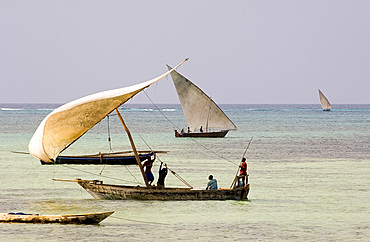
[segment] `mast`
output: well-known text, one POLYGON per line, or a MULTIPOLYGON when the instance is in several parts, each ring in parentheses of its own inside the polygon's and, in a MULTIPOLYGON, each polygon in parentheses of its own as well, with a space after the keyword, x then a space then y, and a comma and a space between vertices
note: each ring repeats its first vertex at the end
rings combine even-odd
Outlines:
POLYGON ((240 168, 240 166, 242 162, 245 157, 247 151, 250 145, 253 138, 253 136, 252 136, 244 152, 239 166, 237 170, 236 175, 230 187, 231 188, 233 188, 234 189, 238 180, 238 175, 240 168))
POLYGON ((208 132, 208 128, 210 115, 211 109, 211 98, 209 101, 209 107, 208 114, 206 122, 206 132, 208 132))
POLYGON ((129 130, 125 124, 123 119, 121 115, 118 110, 119 109, 115 109, 116 112, 126 132, 128 136, 134 153, 136 160, 138 164, 144 180, 147 187, 151 187, 150 186, 147 179, 142 165, 137 151, 133 140, 131 134, 129 130))

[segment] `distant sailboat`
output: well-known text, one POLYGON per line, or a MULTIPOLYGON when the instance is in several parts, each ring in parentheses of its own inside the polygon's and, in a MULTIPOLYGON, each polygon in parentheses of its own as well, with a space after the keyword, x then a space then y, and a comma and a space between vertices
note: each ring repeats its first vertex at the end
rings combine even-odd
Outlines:
POLYGON ((323 108, 323 111, 329 111, 333 108, 332 107, 330 103, 323 93, 319 90, 318 89, 319 93, 319 96, 322 108, 323 108))
MULTIPOLYGON (((223 137, 227 134, 229 130, 234 130, 237 128, 234 124, 209 96, 206 95, 202 90, 176 71, 172 71, 171 76, 175 85, 183 111, 188 124, 188 131, 179 133, 176 129, 175 132, 175 137, 223 137)), ((168 69, 173 69, 167 65, 168 69)))

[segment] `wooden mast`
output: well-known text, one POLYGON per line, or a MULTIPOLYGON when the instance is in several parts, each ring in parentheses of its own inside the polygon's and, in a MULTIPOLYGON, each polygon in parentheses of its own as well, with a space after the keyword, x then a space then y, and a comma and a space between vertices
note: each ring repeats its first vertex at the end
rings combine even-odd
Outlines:
POLYGON ((131 134, 129 130, 125 124, 123 119, 121 115, 118 110, 119 109, 115 109, 116 112, 127 134, 131 144, 136 160, 138 164, 144 180, 147 187, 150 187, 142 165, 137 151, 133 140, 131 134))
POLYGON ((235 188, 235 186, 238 180, 238 175, 240 168, 240 166, 250 145, 253 138, 253 136, 252 136, 245 150, 240 164, 237 170, 236 175, 230 187, 231 188, 235 188))

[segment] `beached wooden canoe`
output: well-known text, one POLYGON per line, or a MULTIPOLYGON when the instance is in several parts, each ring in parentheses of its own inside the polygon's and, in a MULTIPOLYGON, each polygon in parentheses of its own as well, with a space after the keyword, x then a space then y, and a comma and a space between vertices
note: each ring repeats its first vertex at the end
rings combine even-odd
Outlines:
POLYGON ((36 214, 14 213, 0 213, 0 222, 15 223, 50 223, 73 224, 97 224, 115 212, 113 211, 107 211, 109 212, 104 212, 85 214, 63 215, 42 215, 36 214))

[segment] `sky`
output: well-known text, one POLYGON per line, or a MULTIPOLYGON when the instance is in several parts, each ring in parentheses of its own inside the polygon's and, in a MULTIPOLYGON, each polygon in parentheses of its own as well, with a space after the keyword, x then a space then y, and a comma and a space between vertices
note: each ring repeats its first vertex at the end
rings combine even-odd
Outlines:
MULTIPOLYGON (((292 0, 248 1, 190 0, 184 1, 168 0, 114 1, 78 0, 51 1, 47 0, 0 0, 0 103, 64 103, 93 93, 132 85, 154 78, 167 71, 166 64, 173 66, 190 57, 177 71, 192 81, 219 104, 319 104, 318 88, 324 93, 332 104, 370 104, 370 1, 366 0, 292 0)), ((146 92, 156 104, 180 103, 170 76, 151 86, 146 92)), ((151 103, 144 93, 133 98, 132 103, 151 103)))

